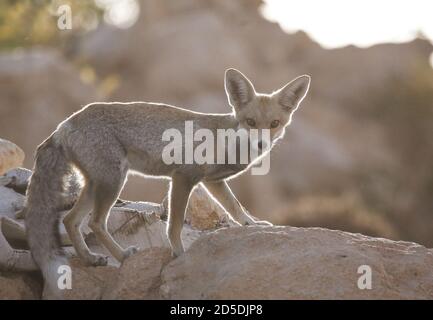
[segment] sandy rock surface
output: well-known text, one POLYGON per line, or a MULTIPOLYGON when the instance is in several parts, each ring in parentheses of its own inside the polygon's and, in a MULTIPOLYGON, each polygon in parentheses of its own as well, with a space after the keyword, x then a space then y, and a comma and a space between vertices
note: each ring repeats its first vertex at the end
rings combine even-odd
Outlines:
POLYGON ((0 175, 2 175, 9 170, 18 167, 22 165, 25 157, 24 152, 20 147, 9 141, 0 138, 0 175))

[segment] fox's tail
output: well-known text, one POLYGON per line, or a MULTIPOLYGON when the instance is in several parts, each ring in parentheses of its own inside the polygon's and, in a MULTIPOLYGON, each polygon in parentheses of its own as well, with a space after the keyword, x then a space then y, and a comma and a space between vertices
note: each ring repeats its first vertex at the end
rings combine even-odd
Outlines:
POLYGON ((60 275, 58 272, 61 265, 68 265, 67 259, 65 254, 61 248, 59 230, 59 219, 58 208, 62 206, 65 192, 65 180, 72 172, 72 168, 66 157, 64 148, 56 142, 52 135, 38 146, 35 158, 35 164, 28 188, 25 208, 26 212, 25 220, 27 233, 27 238, 33 258, 38 266, 40 267, 45 281, 44 296, 50 298, 61 298, 60 290, 57 283, 60 275))

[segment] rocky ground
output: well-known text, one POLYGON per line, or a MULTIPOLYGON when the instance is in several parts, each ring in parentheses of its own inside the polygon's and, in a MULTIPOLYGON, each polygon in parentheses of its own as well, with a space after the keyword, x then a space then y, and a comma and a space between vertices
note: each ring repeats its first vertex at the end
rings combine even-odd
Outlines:
MULTIPOLYGON (((202 188, 198 188, 192 196, 183 233, 183 240, 188 250, 178 258, 172 259, 165 235, 166 216, 165 203, 158 204, 142 202, 119 202, 112 210, 109 222, 109 230, 123 246, 134 244, 142 247, 140 251, 126 260, 120 265, 111 260, 107 267, 87 267, 78 258, 71 258, 72 274, 72 288, 64 291, 64 298, 69 299, 433 299, 433 251, 415 243, 389 240, 322 228, 301 228, 277 226, 235 226, 202 188), (365 288, 366 280, 365 275, 371 279, 370 285, 365 288)), ((7 155, 9 169, 0 178, 0 299, 40 299, 42 295, 42 280, 27 250, 23 220, 15 215, 22 207, 24 199, 22 192, 31 171, 11 168, 21 164, 22 158, 7 155)), ((85 228, 86 241, 94 251, 104 252, 89 230, 85 228)), ((0 164, 5 163, 5 148, 17 149, 11 142, 0 141, 0 164)), ((69 252, 74 253, 63 227, 60 226, 62 243, 69 252)))

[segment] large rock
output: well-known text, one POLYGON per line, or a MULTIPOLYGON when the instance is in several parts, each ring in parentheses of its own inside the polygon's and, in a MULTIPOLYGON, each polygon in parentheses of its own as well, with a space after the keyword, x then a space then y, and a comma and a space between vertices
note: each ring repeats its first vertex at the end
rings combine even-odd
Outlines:
POLYGON ((63 292, 63 298, 70 300, 97 300, 101 299, 105 289, 108 285, 116 276, 118 269, 112 266, 98 267, 92 267, 86 266, 78 259, 76 258, 71 260, 71 266, 72 276, 71 289, 65 289, 63 292))
POLYGON ((415 243, 393 241, 338 231, 316 228, 268 227, 236 227, 216 231, 202 237, 194 243, 185 254, 168 264, 162 272, 161 295, 167 299, 433 299, 433 251, 415 243), (362 274, 358 274, 358 267, 368 265, 372 271, 372 289, 359 290, 357 283, 362 274))
POLYGON ((16 212, 22 208, 24 204, 25 198, 24 196, 7 187, 0 185, 0 217, 4 216, 12 218, 14 217, 16 212))
POLYGON ((13 143, 9 141, 0 138, 0 175, 2 175, 9 170, 17 167, 21 166, 24 160, 24 154, 23 150, 13 143))
POLYGON ((37 277, 32 277, 26 274, 10 273, 6 273, 0 272, 0 300, 34 300, 39 299, 41 294, 42 290, 41 282, 36 279, 37 277))
POLYGON ((63 298, 68 300, 81 299, 93 300, 106 299, 119 299, 123 300, 132 299, 136 300, 141 299, 160 299, 161 272, 163 268, 172 258, 169 249, 160 247, 153 247, 139 252, 129 258, 118 268, 112 266, 98 267, 92 267, 84 266, 82 262, 75 258, 71 260, 72 272, 72 289, 64 291, 63 298))
POLYGON ((103 296, 103 299, 159 299, 160 297, 159 288, 161 284, 161 272, 164 266, 172 259, 171 257, 170 250, 166 248, 150 248, 131 257, 124 262, 114 280, 107 288, 103 296))
POLYGON ((212 230, 224 224, 230 223, 228 216, 224 210, 215 200, 211 198, 206 190, 202 186, 198 186, 191 195, 189 200, 187 209, 186 214, 186 222, 194 228, 200 230, 212 230))
MULTIPOLYGON (((268 227, 246 227, 231 227, 204 234, 181 256, 175 259, 171 258, 169 249, 160 247, 146 249, 130 257, 118 268, 113 266, 101 267, 86 267, 77 259, 72 259, 72 290, 64 291, 64 298, 69 299, 433 299, 433 251, 415 243, 396 241, 318 228, 268 227), (371 289, 360 286, 368 283, 368 267, 371 271, 371 289)), ((40 283, 20 274, 6 275, 0 274, 0 298, 37 298, 40 293, 40 283)))

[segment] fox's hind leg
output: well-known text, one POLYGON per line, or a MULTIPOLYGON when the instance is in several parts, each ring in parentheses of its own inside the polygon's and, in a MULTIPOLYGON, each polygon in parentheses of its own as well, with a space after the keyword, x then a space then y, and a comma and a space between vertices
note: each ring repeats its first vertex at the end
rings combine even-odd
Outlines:
POLYGON ((139 250, 135 247, 130 247, 123 249, 113 238, 108 231, 107 222, 110 214, 110 210, 116 201, 122 189, 126 179, 127 169, 123 169, 120 171, 111 171, 111 175, 106 175, 104 179, 95 183, 95 197, 94 208, 91 219, 89 223, 89 226, 95 234, 98 241, 120 262, 121 262, 132 254, 139 250))
POLYGON ((89 214, 93 207, 94 199, 94 194, 92 188, 92 183, 88 182, 81 192, 79 198, 72 209, 66 216, 63 221, 67 232, 72 243, 79 257, 90 265, 96 266, 107 265, 107 257, 99 254, 92 253, 85 242, 83 235, 80 229, 85 216, 89 214))
POLYGON ((121 191, 126 180, 129 165, 125 148, 119 142, 113 134, 111 126, 102 126, 96 121, 92 126, 83 130, 75 130, 68 137, 68 150, 75 165, 81 172, 87 181, 92 183, 91 190, 92 214, 88 225, 95 235, 98 242, 102 245, 119 261, 123 261, 125 257, 137 250, 132 248, 124 249, 118 244, 108 232, 107 223, 111 208, 116 201, 121 191))

